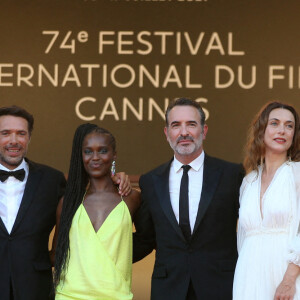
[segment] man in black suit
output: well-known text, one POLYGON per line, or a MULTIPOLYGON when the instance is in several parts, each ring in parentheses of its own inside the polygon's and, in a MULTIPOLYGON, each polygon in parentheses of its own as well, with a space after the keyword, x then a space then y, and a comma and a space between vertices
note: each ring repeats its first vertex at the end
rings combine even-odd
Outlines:
POLYGON ((48 248, 49 235, 55 225, 56 217, 56 210, 59 199, 63 196, 65 181, 63 173, 47 166, 35 163, 25 158, 33 127, 34 120, 31 114, 19 107, 13 106, 0 109, 0 231, 0 286, 1 300, 36 300, 49 299, 50 292, 52 287, 52 271, 48 248))
POLYGON ((142 203, 135 220, 136 232, 134 236, 134 245, 133 258, 135 262, 149 254, 152 250, 156 248, 156 259, 152 277, 151 300, 174 300, 197 299, 206 300, 232 300, 232 287, 234 270, 237 258, 236 237, 236 224, 238 216, 238 207, 239 187, 242 180, 242 166, 208 156, 203 150, 203 141, 206 137, 208 128, 205 122, 205 115, 200 105, 195 101, 185 98, 179 98, 170 104, 166 112, 166 122, 165 133, 168 141, 174 152, 174 158, 170 161, 140 177, 142 203))

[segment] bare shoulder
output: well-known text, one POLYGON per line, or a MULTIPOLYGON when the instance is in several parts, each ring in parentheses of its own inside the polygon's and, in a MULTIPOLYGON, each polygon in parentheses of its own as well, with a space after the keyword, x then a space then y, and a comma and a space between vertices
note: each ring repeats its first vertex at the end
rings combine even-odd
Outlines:
POLYGON ((134 205, 135 204, 139 205, 140 203, 140 192, 138 190, 134 189, 132 189, 129 195, 125 197, 123 197, 124 200, 128 205, 129 203, 134 205))
POLYGON ((139 207, 140 205, 140 192, 138 190, 132 189, 129 195, 125 197, 123 197, 123 199, 127 205, 132 216, 134 216, 133 215, 139 207))

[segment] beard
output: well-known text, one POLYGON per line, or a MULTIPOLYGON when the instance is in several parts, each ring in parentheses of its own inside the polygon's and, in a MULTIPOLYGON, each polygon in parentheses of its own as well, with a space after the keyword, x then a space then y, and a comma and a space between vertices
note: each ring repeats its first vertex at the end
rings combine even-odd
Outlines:
POLYGON ((8 157, 0 153, 0 163, 4 166, 9 168, 10 167, 16 167, 20 165, 24 157, 25 156, 13 157, 8 157))
POLYGON ((172 143, 169 139, 168 141, 173 151, 181 155, 190 155, 194 153, 200 149, 202 145, 202 138, 200 137, 196 141, 193 137, 189 136, 185 137, 181 136, 179 136, 175 143, 172 143), (179 143, 182 140, 187 140, 191 142, 187 145, 183 145, 179 143))

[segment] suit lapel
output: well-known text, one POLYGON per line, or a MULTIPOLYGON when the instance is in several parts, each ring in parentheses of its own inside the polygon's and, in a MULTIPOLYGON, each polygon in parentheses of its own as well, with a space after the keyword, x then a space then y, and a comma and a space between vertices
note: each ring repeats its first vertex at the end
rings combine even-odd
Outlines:
POLYGON ((2 218, 0 218, 0 226, 1 230, 2 230, 7 234, 9 234, 5 225, 3 222, 2 218))
POLYGON ((15 231, 23 218, 32 201, 33 200, 39 185, 39 183, 42 177, 41 175, 42 175, 38 168, 32 162, 28 161, 27 162, 29 165, 29 173, 25 187, 25 188, 21 203, 15 222, 12 229, 11 234, 15 231))
POLYGON ((199 205, 195 224, 193 232, 193 234, 195 233, 204 216, 209 205, 212 199, 215 192, 220 179, 221 171, 221 169, 217 167, 214 163, 213 159, 206 155, 205 155, 203 175, 203 180, 201 196, 199 205))
POLYGON ((175 216, 173 210, 170 199, 169 184, 169 176, 170 168, 172 161, 171 159, 171 161, 164 165, 158 173, 154 175, 153 176, 154 185, 157 196, 158 199, 164 213, 176 232, 177 232, 182 239, 185 240, 185 239, 179 226, 175 216))

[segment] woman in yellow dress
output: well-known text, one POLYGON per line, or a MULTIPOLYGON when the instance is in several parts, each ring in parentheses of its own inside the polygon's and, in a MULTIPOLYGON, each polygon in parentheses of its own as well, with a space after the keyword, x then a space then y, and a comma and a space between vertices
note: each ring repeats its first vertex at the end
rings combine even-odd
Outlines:
POLYGON ((116 141, 110 132, 93 124, 83 124, 78 127, 74 135, 72 152, 65 196, 57 211, 58 235, 55 256, 55 263, 54 282, 56 290, 56 300, 78 299, 99 300, 105 299, 128 300, 133 298, 131 290, 132 252, 132 218, 140 203, 139 193, 133 189, 127 197, 120 196, 117 187, 113 182, 111 178, 115 164, 116 154, 116 141))

